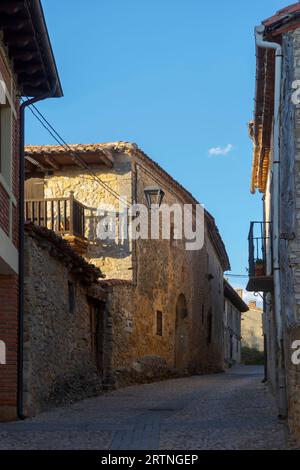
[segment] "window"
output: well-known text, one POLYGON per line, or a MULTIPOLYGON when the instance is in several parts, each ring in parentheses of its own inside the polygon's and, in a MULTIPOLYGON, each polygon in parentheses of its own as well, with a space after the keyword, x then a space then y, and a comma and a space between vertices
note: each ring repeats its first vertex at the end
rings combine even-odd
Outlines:
POLYGON ((11 187, 12 171, 12 111, 9 105, 0 105, 0 172, 5 182, 9 188, 11 187))
POLYGON ((156 314, 156 334, 159 336, 163 336, 163 316, 161 311, 157 311, 156 314))
POLYGON ((69 281, 68 284, 68 293, 69 309, 69 313, 74 314, 75 312, 75 284, 69 281))
POLYGON ((2 341, 0 341, 0 365, 6 365, 6 346, 4 342, 2 341))
POLYGON ((104 335, 105 325, 104 327, 105 318, 104 305, 101 303, 91 303, 90 306, 90 321, 91 343, 91 348, 92 358, 94 361, 98 371, 102 373, 103 371, 103 355, 104 339, 104 335))
POLYGON ((170 225, 170 243, 171 247, 173 244, 174 246, 175 228, 173 221, 170 225))

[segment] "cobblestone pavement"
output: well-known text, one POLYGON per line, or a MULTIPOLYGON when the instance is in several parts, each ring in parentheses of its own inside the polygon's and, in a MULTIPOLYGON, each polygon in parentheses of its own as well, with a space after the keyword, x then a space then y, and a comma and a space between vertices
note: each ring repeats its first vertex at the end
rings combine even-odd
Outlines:
POLYGON ((251 449, 286 449, 291 446, 285 424, 278 421, 275 405, 272 397, 262 383, 263 368, 240 366, 227 373, 209 376, 197 376, 146 385, 133 386, 78 403, 71 406, 44 413, 33 419, 15 423, 0 424, 0 449, 65 449, 158 450, 251 449))

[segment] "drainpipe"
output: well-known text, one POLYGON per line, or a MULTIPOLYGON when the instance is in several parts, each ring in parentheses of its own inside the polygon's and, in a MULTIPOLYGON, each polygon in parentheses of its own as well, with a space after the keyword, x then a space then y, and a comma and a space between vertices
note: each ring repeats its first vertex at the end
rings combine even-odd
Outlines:
POLYGON ((259 48, 271 49, 275 51, 275 83, 274 106, 274 141, 273 164, 273 234, 273 261, 274 283, 274 310, 276 323, 277 337, 278 360, 279 415, 282 419, 287 416, 286 379, 285 374, 284 356, 283 339, 283 322, 281 308, 281 285, 280 280, 281 276, 280 269, 280 112, 281 90, 282 66, 282 47, 277 43, 265 41, 264 38, 265 27, 262 25, 255 28, 256 46, 259 48))
POLYGON ((20 129, 19 172, 19 264, 19 303, 18 308, 19 312, 18 333, 18 381, 17 404, 17 411, 19 419, 23 420, 26 419, 23 408, 23 367, 24 345, 24 264, 24 253, 25 245, 24 222, 25 224, 24 215, 25 204, 24 197, 25 165, 25 109, 29 106, 45 99, 53 97, 55 95, 57 88, 57 82, 50 92, 34 98, 29 99, 21 104, 20 109, 20 129))

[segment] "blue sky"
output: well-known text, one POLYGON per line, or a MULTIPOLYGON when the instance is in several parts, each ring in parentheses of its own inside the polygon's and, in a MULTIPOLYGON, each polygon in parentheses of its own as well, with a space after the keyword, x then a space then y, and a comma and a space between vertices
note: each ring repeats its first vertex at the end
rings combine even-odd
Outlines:
MULTIPOLYGON (((246 274, 247 260, 247 237, 250 220, 259 220, 261 216, 261 195, 251 196, 249 191, 252 154, 252 146, 248 136, 247 123, 253 116, 255 64, 254 26, 287 5, 286 1, 274 0, 243 2, 236 0, 217 0, 210 2, 199 0, 80 0, 43 0, 46 19, 64 91, 64 99, 49 100, 38 107, 69 143, 88 143, 122 140, 135 142, 200 200, 214 216, 229 253, 233 273, 246 274), (227 155, 209 155, 209 148, 227 148, 227 155)), ((26 143, 35 144, 54 143, 36 120, 28 113, 26 143)), ((236 285, 243 285, 247 280, 231 280, 236 285)))

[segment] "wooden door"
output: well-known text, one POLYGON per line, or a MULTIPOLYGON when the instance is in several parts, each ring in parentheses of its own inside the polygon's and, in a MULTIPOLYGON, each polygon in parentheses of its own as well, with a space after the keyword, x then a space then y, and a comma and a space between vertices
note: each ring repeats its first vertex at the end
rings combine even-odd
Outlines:
POLYGON ((177 300, 176 309, 176 314, 175 337, 175 367, 179 369, 185 369, 187 366, 187 360, 189 347, 188 340, 188 314, 186 301, 185 296, 181 294, 177 300))
POLYGON ((104 344, 105 322, 105 308, 104 303, 98 302, 94 303, 90 306, 91 316, 91 333, 92 351, 95 364, 101 376, 103 376, 104 364, 104 344))

